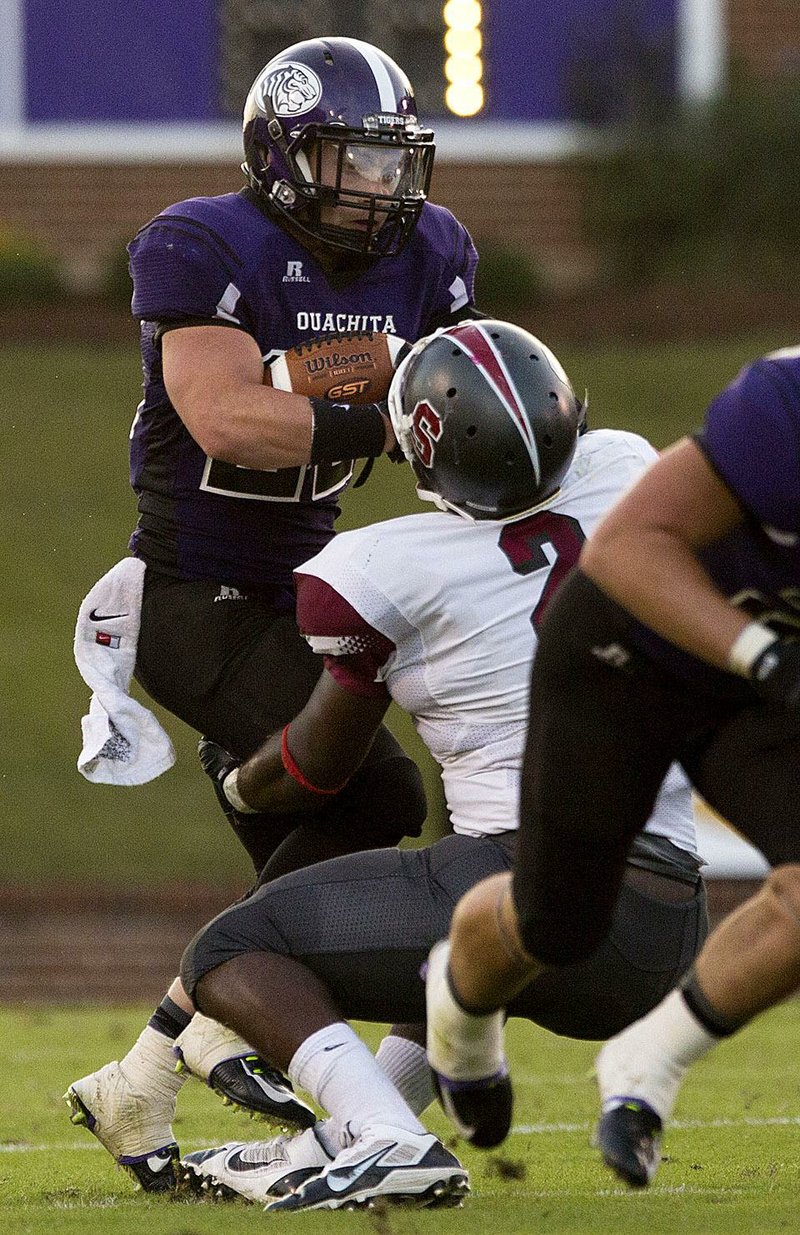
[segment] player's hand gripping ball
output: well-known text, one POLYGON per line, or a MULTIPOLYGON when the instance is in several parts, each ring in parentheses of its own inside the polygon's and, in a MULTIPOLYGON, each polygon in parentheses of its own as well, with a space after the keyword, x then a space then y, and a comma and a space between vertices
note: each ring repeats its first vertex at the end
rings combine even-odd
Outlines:
POLYGON ((380 333, 364 333, 338 336, 322 336, 287 350, 265 367, 263 382, 278 389, 286 390, 309 397, 351 404, 378 403, 385 399, 397 364, 408 349, 408 344, 396 336, 380 333))

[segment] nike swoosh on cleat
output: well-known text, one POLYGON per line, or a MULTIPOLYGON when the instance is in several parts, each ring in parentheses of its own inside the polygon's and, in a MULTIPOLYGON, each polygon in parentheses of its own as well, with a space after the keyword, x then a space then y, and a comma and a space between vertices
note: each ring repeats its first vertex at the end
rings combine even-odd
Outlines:
POLYGON ((166 1157, 155 1155, 147 1158, 147 1166, 152 1172, 156 1173, 162 1170, 171 1164, 171 1155, 168 1153, 166 1157))
POLYGON ((338 1049, 346 1044, 343 1042, 335 1044, 326 1046, 323 1049, 324 1052, 328 1052, 333 1050, 338 1049))
POLYGON ((279 1088, 272 1084, 256 1071, 248 1067, 243 1060, 242 1068, 246 1075, 251 1078, 266 1096, 277 1103, 290 1103, 296 1100, 294 1094, 285 1088, 279 1088))
POLYGON ((346 1169, 343 1174, 334 1175, 331 1170, 325 1178, 325 1182, 332 1192, 338 1193, 342 1192, 354 1183, 392 1150, 396 1148, 396 1144, 382 1148, 360 1162, 346 1169))
POLYGON ((146 1156, 124 1155, 116 1160, 122 1165, 133 1166, 143 1163, 147 1165, 149 1169, 155 1172, 159 1172, 172 1163, 172 1151, 175 1146, 168 1146, 157 1152, 146 1156))
POLYGON ((129 613, 103 614, 99 614, 96 609, 92 609, 89 615, 90 621, 97 622, 112 620, 119 618, 127 617, 129 613))
POLYGON ((243 1161, 241 1156, 243 1152, 242 1150, 235 1150, 226 1161, 225 1167, 230 1170, 236 1172, 244 1173, 262 1169, 275 1163, 277 1159, 265 1159, 258 1161, 243 1161))

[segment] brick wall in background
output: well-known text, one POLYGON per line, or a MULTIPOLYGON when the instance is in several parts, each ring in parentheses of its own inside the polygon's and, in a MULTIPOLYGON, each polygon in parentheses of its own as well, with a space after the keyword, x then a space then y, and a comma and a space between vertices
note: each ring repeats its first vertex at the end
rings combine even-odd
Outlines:
MULTIPOLYGON (((178 164, 0 164, 0 229, 19 229, 34 236, 65 261, 69 275, 77 290, 91 291, 111 253, 133 235, 139 226, 169 203, 197 194, 214 194, 236 189, 243 183, 235 163, 190 163, 178 164)), ((579 289, 593 274, 593 257, 583 238, 580 171, 573 162, 520 164, 437 164, 431 197, 449 206, 471 231, 479 245, 488 241, 524 250, 552 283, 566 291, 579 289)), ((768 75, 800 71, 800 0, 728 0, 728 24, 732 56, 756 73, 768 75)))
POLYGON ((800 3, 796 0, 728 0, 728 30, 731 57, 740 62, 752 72, 769 76, 789 72, 800 73, 800 3))
MULTIPOLYGON (((141 225, 170 203, 195 195, 216 194, 238 189, 243 183, 237 166, 219 163, 153 164, 76 164, 0 165, 0 227, 20 230, 33 235, 65 261, 76 288, 89 290, 115 247, 123 245, 141 225)), ((552 278, 568 285, 580 280, 589 257, 581 238, 577 168, 569 163, 476 165, 441 163, 435 170, 431 198, 449 206, 480 242, 488 240, 526 250, 552 278)))

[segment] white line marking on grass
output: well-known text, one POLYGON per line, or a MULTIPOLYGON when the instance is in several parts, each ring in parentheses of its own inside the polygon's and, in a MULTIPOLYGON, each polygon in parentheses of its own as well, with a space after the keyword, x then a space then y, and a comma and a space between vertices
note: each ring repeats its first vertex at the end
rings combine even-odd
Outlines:
MULTIPOLYGON (((677 1120, 669 1123, 668 1127, 676 1129, 698 1129, 784 1126, 800 1126, 800 1116, 785 1116, 787 1117, 744 1118, 740 1119, 720 1118, 712 1120, 677 1120)), ((547 1123, 516 1125, 511 1130, 511 1135, 520 1135, 587 1132, 593 1130, 594 1125, 587 1122, 581 1123, 547 1123)))
MULTIPOLYGON (((627 1188, 599 1189, 582 1191, 577 1189, 549 1190, 537 1190, 515 1189, 515 1197, 533 1200, 558 1198, 563 1199, 568 1198, 585 1200, 591 1197, 634 1200, 646 1200, 655 1196, 692 1195, 730 1196, 743 1194, 745 1190, 741 1188, 722 1187, 718 1188, 702 1188, 683 1185, 676 1186, 651 1186, 644 1190, 635 1190, 627 1188)), ((477 1197, 485 1194, 473 1189, 472 1196, 477 1197)))
MULTIPOLYGON (((724 1128, 800 1126, 800 1115, 757 1118, 745 1117, 740 1119, 722 1118, 711 1120, 680 1120, 672 1122, 667 1126, 671 1129, 701 1129, 724 1128)), ((35 1144, 20 1142, 10 1142, 0 1143, 0 1154, 64 1151, 97 1151, 105 1148, 95 1139, 90 1141, 45 1143, 35 1144)), ((511 1128, 510 1135, 542 1135, 558 1133, 590 1133, 595 1125, 588 1122, 577 1123, 542 1123, 517 1125, 511 1128)), ((221 1143, 217 1140, 190 1139, 193 1149, 211 1148, 221 1143)))
MULTIPOLYGON (((105 1149, 98 1141, 93 1139, 92 1141, 82 1141, 78 1143, 68 1142, 61 1142, 41 1144, 34 1144, 22 1142, 10 1142, 0 1143, 0 1154, 7 1153, 47 1152, 60 1151, 95 1151, 105 1149)), ((201 1149, 214 1147, 222 1143, 218 1140, 192 1140, 193 1148, 201 1149)))

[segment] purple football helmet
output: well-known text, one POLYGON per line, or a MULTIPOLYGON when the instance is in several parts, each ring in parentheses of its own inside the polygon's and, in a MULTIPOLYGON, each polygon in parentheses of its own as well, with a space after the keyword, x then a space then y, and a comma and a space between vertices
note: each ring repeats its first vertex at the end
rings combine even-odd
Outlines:
POLYGON ((378 48, 353 38, 317 38, 292 45, 274 57, 258 75, 248 95, 244 112, 244 172, 251 187, 304 238, 332 250, 376 256, 397 254, 414 229, 427 196, 435 150, 432 131, 419 127, 412 87, 402 70, 378 48))

